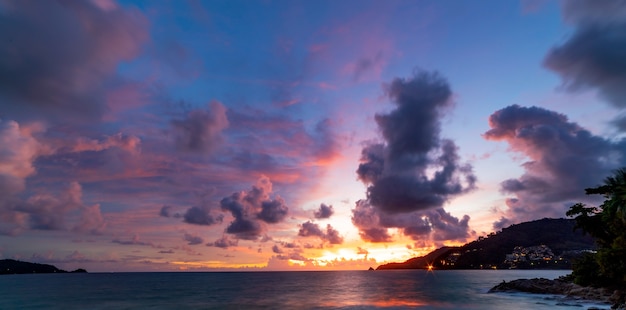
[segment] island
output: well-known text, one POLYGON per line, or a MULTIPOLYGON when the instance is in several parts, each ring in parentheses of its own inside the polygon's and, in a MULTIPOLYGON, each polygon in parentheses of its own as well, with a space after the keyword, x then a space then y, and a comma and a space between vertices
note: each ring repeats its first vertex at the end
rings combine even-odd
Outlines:
POLYGON ((80 268, 70 272, 60 269, 52 265, 26 262, 10 259, 2 259, 0 262, 0 275, 15 274, 35 274, 58 273, 88 273, 85 269, 80 268))

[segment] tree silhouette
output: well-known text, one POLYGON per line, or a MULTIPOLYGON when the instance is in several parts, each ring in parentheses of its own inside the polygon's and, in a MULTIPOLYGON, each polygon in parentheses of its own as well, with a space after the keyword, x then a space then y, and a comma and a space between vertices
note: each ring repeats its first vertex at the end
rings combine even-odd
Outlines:
POLYGON ((565 214, 571 217, 575 216, 576 226, 596 239, 598 246, 598 251, 593 259, 589 258, 580 261, 578 266, 574 267, 573 275, 579 284, 605 286, 626 284, 626 168, 622 168, 615 171, 613 175, 606 178, 603 185, 595 188, 585 189, 587 195, 603 195, 606 199, 599 207, 588 207, 581 203, 577 203, 565 214), (588 277, 594 273, 596 277, 588 277))

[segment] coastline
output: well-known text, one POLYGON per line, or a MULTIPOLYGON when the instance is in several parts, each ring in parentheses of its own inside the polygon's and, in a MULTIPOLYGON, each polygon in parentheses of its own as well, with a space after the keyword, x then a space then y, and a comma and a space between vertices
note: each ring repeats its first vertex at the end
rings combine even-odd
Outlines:
POLYGON ((504 281, 490 289, 487 293, 510 292, 520 292, 536 294, 544 294, 563 295, 569 298, 583 300, 598 301, 612 305, 610 309, 626 310, 626 289, 622 288, 601 288, 580 286, 574 283, 566 277, 561 277, 553 280, 543 278, 523 279, 512 280, 508 282, 504 281))

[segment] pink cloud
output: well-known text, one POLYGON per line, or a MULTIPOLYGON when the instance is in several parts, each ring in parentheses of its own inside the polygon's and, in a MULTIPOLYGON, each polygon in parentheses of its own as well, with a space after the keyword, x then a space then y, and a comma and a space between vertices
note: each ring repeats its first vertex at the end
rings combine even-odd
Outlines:
POLYGON ((35 173, 35 168, 32 163, 36 157, 43 153, 47 153, 47 148, 32 135, 38 133, 38 129, 21 126, 16 121, 4 121, 0 120, 0 175, 4 175, 7 177, 11 177, 23 180, 25 178, 35 173))
POLYGON ((141 141, 138 137, 125 135, 121 133, 116 134, 108 137, 101 141, 94 139, 89 139, 82 137, 77 139, 75 143, 70 146, 70 152, 101 151, 114 147, 121 149, 133 154, 139 152, 139 149, 141 141))

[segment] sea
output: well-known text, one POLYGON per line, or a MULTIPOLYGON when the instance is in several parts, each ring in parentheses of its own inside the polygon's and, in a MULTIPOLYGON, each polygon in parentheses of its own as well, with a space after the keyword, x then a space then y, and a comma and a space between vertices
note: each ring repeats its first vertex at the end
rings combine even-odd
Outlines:
POLYGON ((552 309, 610 309, 610 305, 589 301, 569 299, 562 296, 519 293, 486 293, 489 289, 500 282, 523 278, 533 278, 540 277, 553 279, 570 272, 562 270, 388 270, 384 271, 322 271, 300 272, 198 272, 48 274, 0 275, 0 309, 243 309, 552 309))

